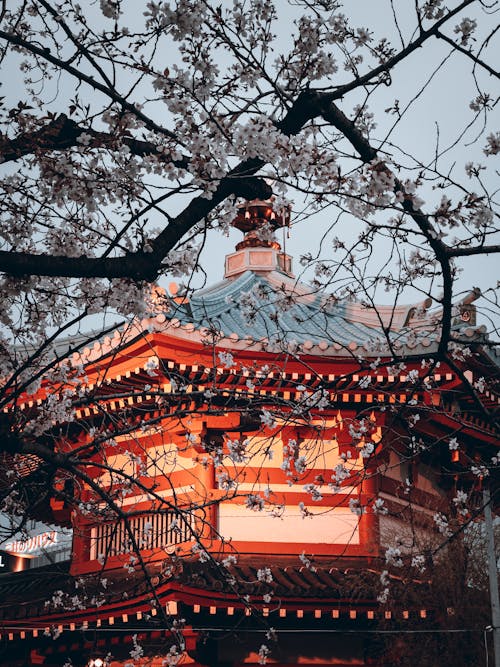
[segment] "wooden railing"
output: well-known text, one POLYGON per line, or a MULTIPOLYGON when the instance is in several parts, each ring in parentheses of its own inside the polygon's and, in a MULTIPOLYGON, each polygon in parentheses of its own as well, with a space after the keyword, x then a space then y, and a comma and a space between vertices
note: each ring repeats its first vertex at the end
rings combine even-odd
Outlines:
POLYGON ((173 512, 162 512, 164 513, 147 514, 114 523, 106 523, 93 527, 91 533, 91 540, 90 559, 94 560, 129 553, 134 554, 134 548, 130 533, 132 534, 140 550, 147 550, 167 547, 191 540, 194 526, 194 520, 192 516, 187 515, 181 518, 173 512))

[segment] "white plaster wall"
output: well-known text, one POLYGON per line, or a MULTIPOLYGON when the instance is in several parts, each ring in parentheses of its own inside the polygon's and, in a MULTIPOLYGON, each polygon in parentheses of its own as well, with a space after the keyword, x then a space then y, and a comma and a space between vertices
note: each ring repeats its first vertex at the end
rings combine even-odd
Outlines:
POLYGON ((234 504, 221 504, 219 508, 218 523, 218 530, 224 538, 236 541, 262 541, 282 543, 287 542, 319 543, 324 544, 359 544, 358 517, 347 508, 337 508, 325 513, 303 518, 298 510, 291 508, 285 511, 282 517, 274 517, 264 512, 255 512, 243 506, 234 504))

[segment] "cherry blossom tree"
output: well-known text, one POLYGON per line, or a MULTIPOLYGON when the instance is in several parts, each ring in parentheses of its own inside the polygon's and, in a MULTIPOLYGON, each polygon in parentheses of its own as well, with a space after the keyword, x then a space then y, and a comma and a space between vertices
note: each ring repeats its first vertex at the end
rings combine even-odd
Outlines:
MULTIPOLYGON (((463 363, 478 350, 453 325, 476 299, 481 349, 489 354, 497 343, 498 297, 495 283, 483 274, 481 289, 470 293, 469 266, 485 266, 498 252, 498 195, 495 183, 500 136, 493 122, 499 76, 495 68, 498 2, 491 0, 380 2, 384 28, 363 24, 336 0, 290 0, 288 4, 254 0, 218 4, 207 0, 137 3, 114 0, 83 6, 72 0, 3 0, 0 9, 0 54, 3 71, 16 74, 0 105, 0 156, 3 172, 0 226, 1 318, 0 359, 3 455, 16 465, 36 457, 43 461, 28 490, 16 468, 4 484, 3 510, 25 518, 36 509, 41 487, 68 504, 78 498, 79 485, 90 485, 95 496, 79 511, 93 513, 104 501, 110 517, 131 521, 116 502, 125 485, 140 485, 124 465, 94 458, 103 443, 136 430, 126 419, 115 421, 112 432, 87 430, 88 439, 76 453, 54 450, 53 422, 72 425, 76 411, 99 399, 85 388, 85 370, 72 362, 74 355, 117 329, 117 320, 130 322, 120 331, 189 297, 193 276, 204 272, 203 246, 227 232, 243 200, 272 200, 276 211, 291 210, 292 226, 314 238, 317 225, 323 225, 320 238, 299 258, 312 292, 329 294, 328 303, 357 302, 379 319, 384 341, 374 340, 371 358, 358 359, 360 370, 403 369, 408 359, 390 333, 389 317, 375 306, 389 295, 392 314, 408 295, 418 298, 438 342, 409 380, 424 387, 439 364, 446 364, 462 381, 481 418, 493 428, 498 415, 483 397, 496 389, 493 374, 469 381, 463 363), (56 388, 39 411, 27 417, 17 407, 22 397, 35 394, 44 380, 56 388), (166 299, 152 285, 171 277, 184 280, 174 299, 166 299), (86 472, 90 460, 115 481, 104 489, 86 472), (390 351, 376 358, 377 345, 390 351), (449 99, 437 94, 446 85, 449 99)), ((262 401, 254 404, 262 429, 304 418, 328 404, 326 390, 303 387, 297 404, 262 401)), ((230 466, 246 460, 248 444, 229 438, 224 453, 218 438, 205 444, 206 453, 220 464, 220 486, 229 497, 235 489, 230 466)), ((151 364, 151 391, 156 401, 184 421, 189 411, 182 379, 171 376, 169 396, 154 384, 156 374, 168 372, 151 364)), ((303 452, 291 442, 288 446, 288 467, 298 477, 322 451, 319 437, 316 451, 303 452)), ((292 296, 252 294, 242 306, 251 320, 264 300, 273 298, 284 313, 292 296)), ((373 426, 369 414, 360 413, 350 428, 357 444, 373 426)), ((408 460, 423 452, 418 440, 401 432, 395 418, 392 431, 409 447, 408 460)), ((485 463, 467 462, 475 480, 497 470, 498 458, 485 463)), ((203 397, 211 416, 221 410, 217 382, 203 397)), ((444 514, 433 521, 441 537, 458 531, 444 514)), ((126 532, 136 558, 141 559, 141 546, 129 522, 126 532)), ((410 430, 421 416, 409 404, 403 416, 410 430)), ((178 513, 179 530, 189 526, 189 511, 167 508, 178 513)), ((259 384, 263 370, 245 368, 250 384, 259 384)), ((338 482, 350 474, 346 458, 337 471, 338 482)), ((267 501, 260 496, 247 496, 250 510, 267 501)), ((389 565, 400 565, 396 546, 387 556, 389 565)), ((207 343, 216 355, 217 334, 208 332, 207 343)), ((199 444, 186 428, 186 448, 199 444)), ((217 360, 229 369, 235 364, 229 355, 217 360)), ((309 490, 313 502, 322 491, 314 483, 309 490)), ((193 503, 210 508, 208 498, 197 498, 193 503)), ((140 427, 155 429, 154 415, 140 427)), ((459 495, 453 508, 461 510, 464 499, 459 495)), ((451 452, 459 448, 453 439, 446 443, 451 452)), ((287 340, 287 353, 300 359, 287 340)), ((199 543, 200 557, 211 559, 199 543)))

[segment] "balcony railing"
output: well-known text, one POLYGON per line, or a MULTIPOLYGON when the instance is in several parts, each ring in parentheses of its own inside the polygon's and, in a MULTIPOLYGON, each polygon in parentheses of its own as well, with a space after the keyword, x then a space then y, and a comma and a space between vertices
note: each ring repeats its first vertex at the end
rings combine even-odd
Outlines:
POLYGON ((94 527, 91 532, 91 542, 90 559, 94 560, 129 553, 134 554, 134 547, 131 532, 140 550, 148 550, 168 547, 190 540, 193 532, 194 524, 194 518, 187 514, 181 518, 173 512, 164 512, 155 514, 147 514, 113 523, 102 524, 94 527))

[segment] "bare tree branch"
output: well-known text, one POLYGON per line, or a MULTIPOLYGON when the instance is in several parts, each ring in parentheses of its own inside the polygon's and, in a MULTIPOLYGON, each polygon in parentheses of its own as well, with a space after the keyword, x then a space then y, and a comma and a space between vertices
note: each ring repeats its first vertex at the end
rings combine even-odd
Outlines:
POLYGON ((459 44, 440 31, 438 30, 436 33, 436 37, 445 41, 451 45, 454 49, 465 55, 475 63, 487 71, 488 73, 497 78, 500 79, 500 74, 486 63, 476 56, 475 56, 473 52, 463 47, 459 44))

